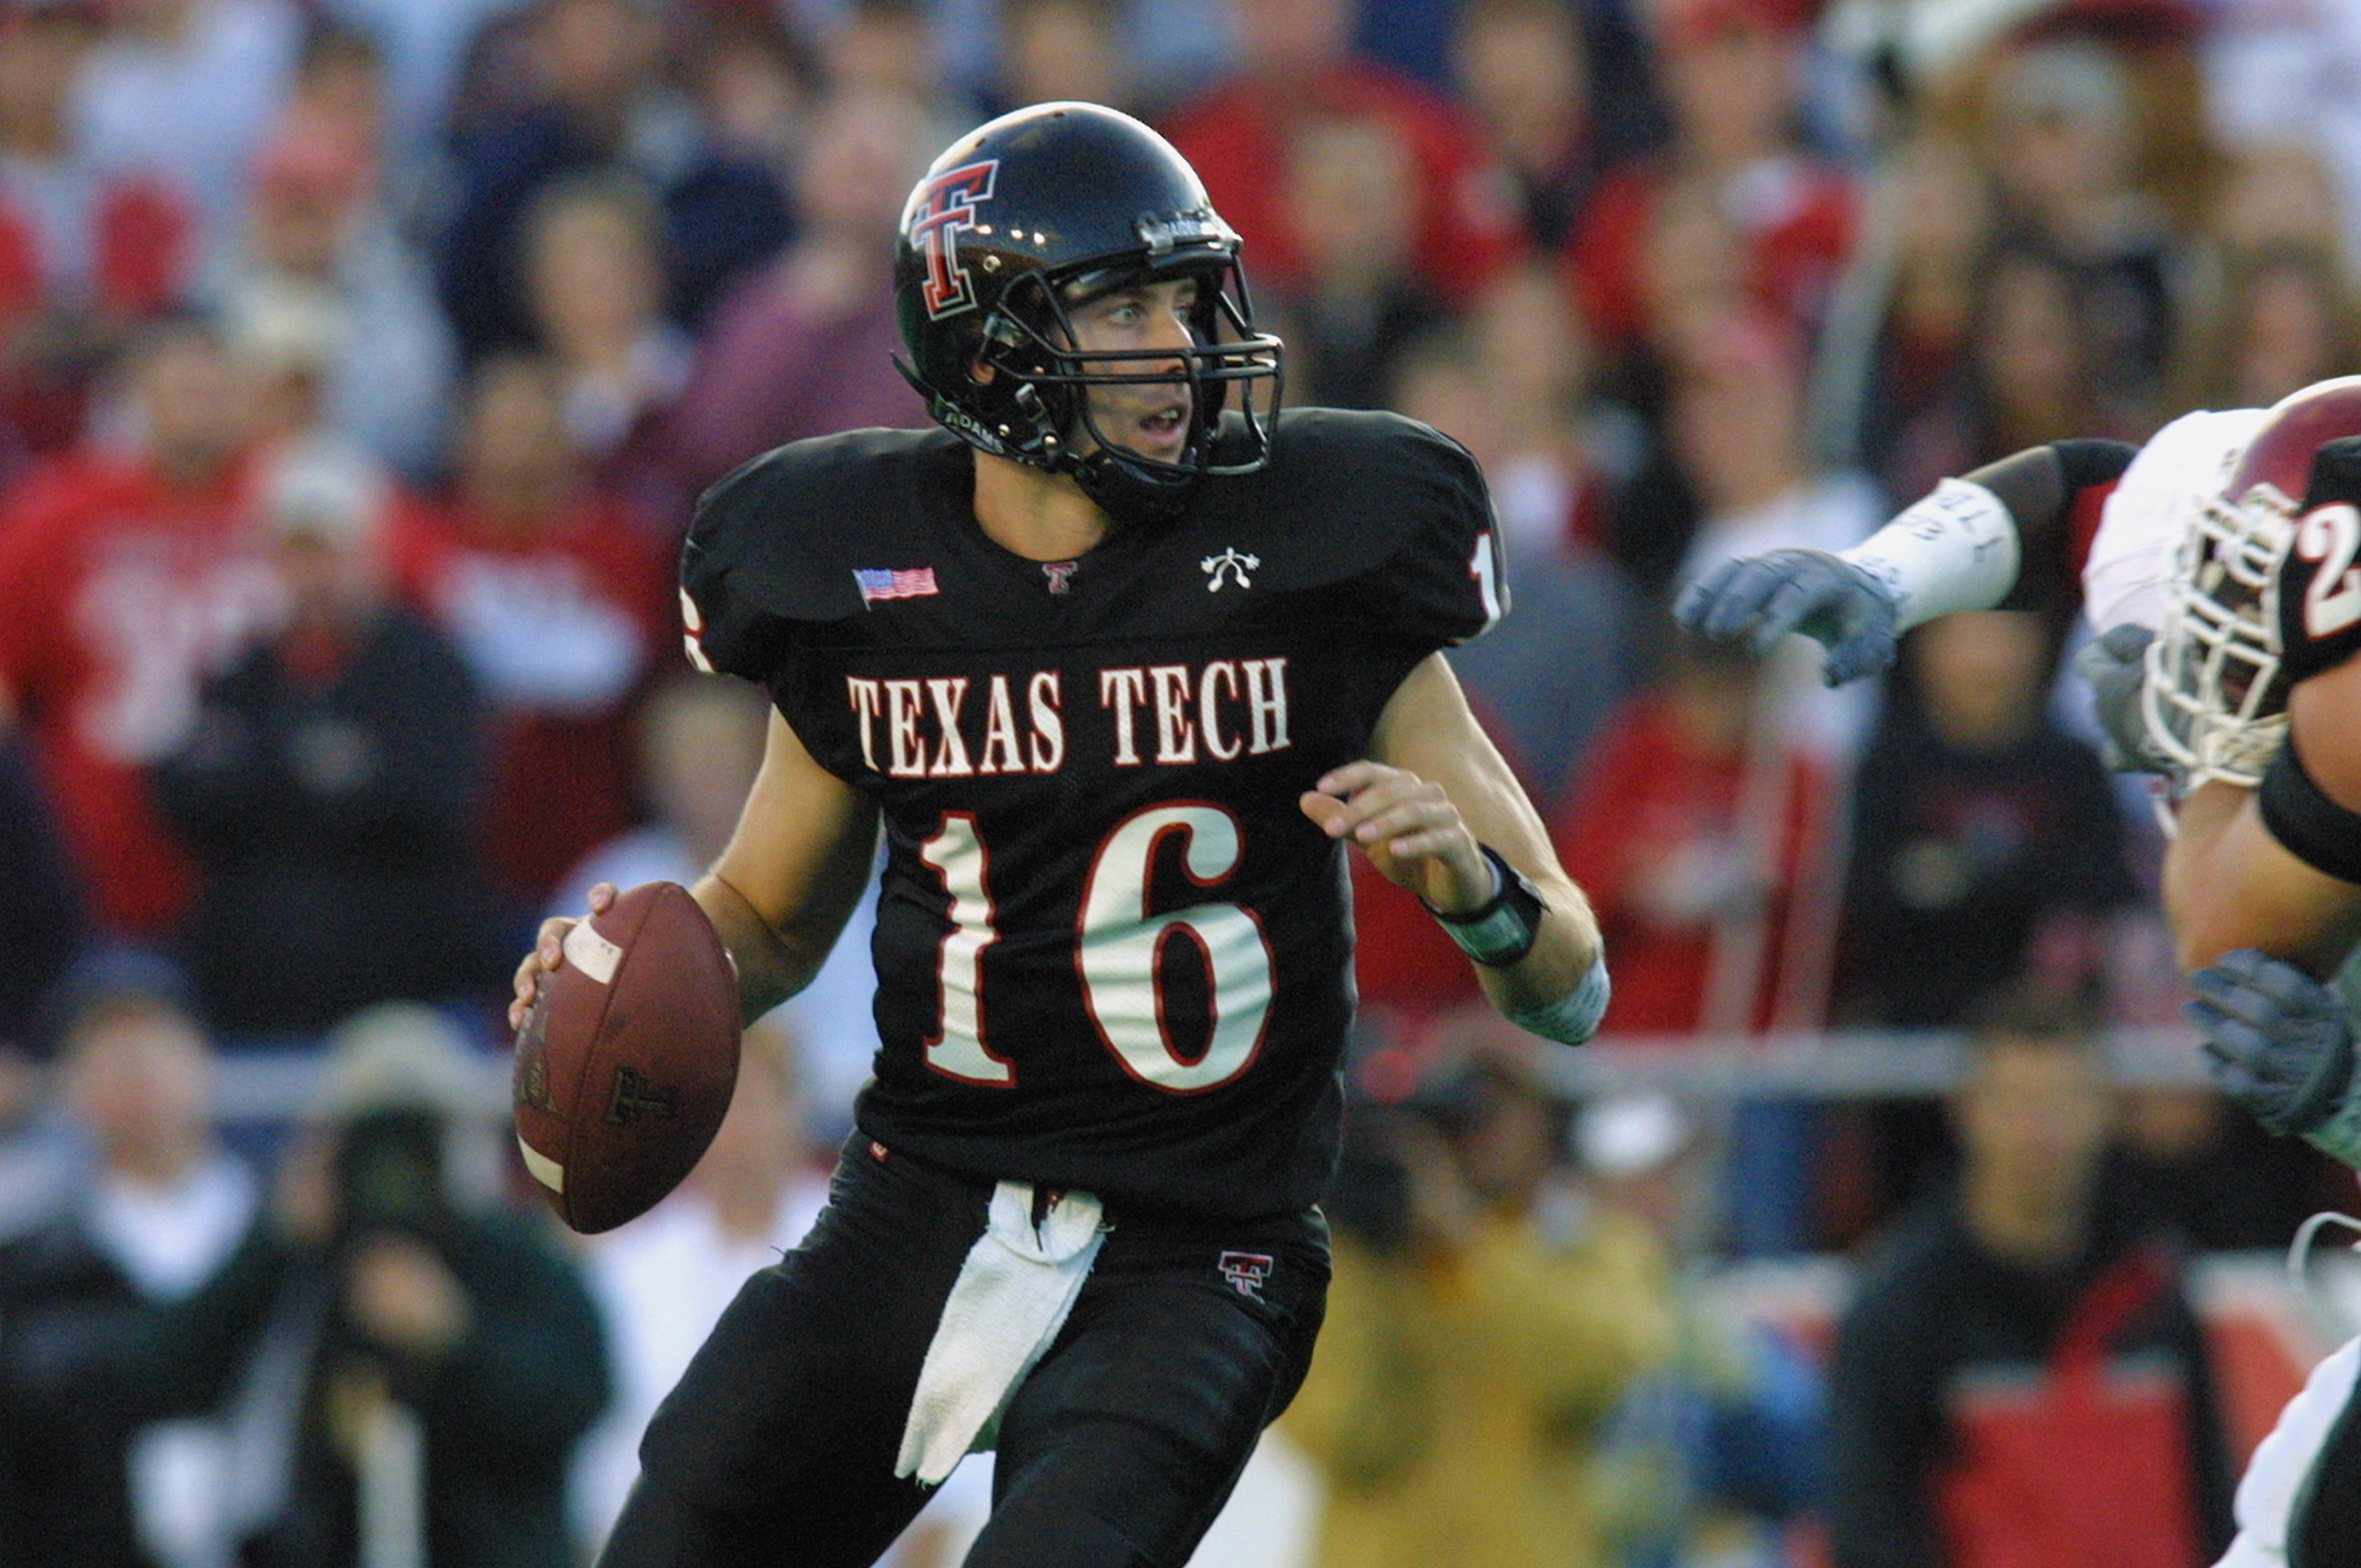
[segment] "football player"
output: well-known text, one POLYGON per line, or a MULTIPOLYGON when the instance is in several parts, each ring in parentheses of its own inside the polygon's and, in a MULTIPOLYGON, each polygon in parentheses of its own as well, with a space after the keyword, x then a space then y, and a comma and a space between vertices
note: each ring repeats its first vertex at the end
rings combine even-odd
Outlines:
MULTIPOLYGON (((2199 997, 2188 1005, 2217 1082, 2276 1133, 2295 1135, 2361 1169, 2361 1092, 2347 1003, 2326 981, 2361 942, 2361 439, 2347 434, 2317 446, 2300 504, 2248 508, 2237 524, 2185 549, 2175 608, 2190 607, 2191 630, 2176 633, 2171 612, 2160 643, 2170 654, 2147 680, 2149 729, 2173 761, 2175 751, 2213 773, 2181 801, 2166 867, 2166 913, 2199 997), (2255 786, 2224 770, 2265 755, 2255 786)), ((2350 1561, 2361 1529, 2361 1338, 2321 1362, 2252 1459, 2236 1497, 2239 1533, 2221 1568, 2276 1568, 2350 1561)))
MULTIPOLYGON (((2347 1003, 2324 981, 2361 941, 2361 377, 2306 388, 2269 410, 2194 414, 2173 423, 2139 453, 2065 442, 1945 484, 1845 557, 1789 551, 1727 564, 1690 589, 1676 611, 1693 629, 1761 648, 1794 629, 1828 642, 1832 683, 1883 668, 1899 630, 1946 611, 1995 604, 2015 587, 2022 545, 2061 537, 2068 492, 2119 479, 2081 572, 2088 612, 2103 633, 2099 659, 2086 663, 2116 748, 2172 775, 2180 797, 2165 872, 2166 914, 2199 998, 2189 1005, 2217 1082, 2276 1132, 2295 1135, 2361 1168, 2361 1091, 2347 1003)), ((2350 1561, 2361 1524, 2361 1339, 2323 1360, 2253 1459, 2237 1494, 2238 1533, 2222 1568, 2350 1561)))
MULTIPOLYGON (((722 480, 701 501, 682 563, 690 658, 769 688, 769 751, 730 847, 694 891, 734 956, 750 1019, 808 981, 865 883, 880 828, 887 845, 873 949, 880 1049, 825 1212, 807 1244, 748 1283, 645 1434, 642 1478, 602 1560, 612 1564, 870 1563, 965 1452, 996 1446, 995 1509, 968 1564, 1102 1568, 1184 1562, 1305 1370, 1329 1266, 1317 1199, 1337 1153, 1341 1058, 1353 1008, 1347 846, 1426 901, 1509 1018, 1569 1044, 1593 1032, 1608 997, 1598 927, 1508 769, 1475 723, 1438 650, 1485 630, 1505 606, 1498 543, 1481 473, 1455 442, 1397 415, 1277 409, 1282 345, 1256 328, 1233 234, 1184 160, 1146 126, 1095 105, 1060 103, 1014 112, 954 142, 908 198, 895 266, 907 374, 942 429, 859 432, 782 447, 722 480)), ((518 970, 519 1007, 561 957, 562 920, 518 970)))

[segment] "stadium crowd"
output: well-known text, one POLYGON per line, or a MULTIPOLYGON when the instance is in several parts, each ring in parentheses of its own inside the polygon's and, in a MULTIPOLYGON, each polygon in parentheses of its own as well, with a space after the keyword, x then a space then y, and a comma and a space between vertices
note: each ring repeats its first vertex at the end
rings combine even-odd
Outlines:
MULTIPOLYGON (((988 111, 1076 97, 1135 112, 1172 138, 1239 232, 1261 322, 1287 341, 1290 402, 1400 410, 1456 437, 1484 464, 1511 562, 1514 613, 1453 661, 1601 918, 1616 990, 1600 1039, 1665 1052, 1842 1029, 1905 1053, 1923 1031, 2041 1042, 2171 1026, 2182 992, 2156 905, 2159 840, 2143 786, 2104 772, 2083 695, 2061 680, 2078 606, 1960 615, 1915 633, 1881 690, 1824 692, 1802 665, 1746 663, 1674 630, 1670 595, 1710 564, 1778 544, 1850 545, 1941 477, 2069 435, 2141 440, 2188 409, 2256 406, 2361 365, 2361 10, 2316 0, 0 0, 0 1568, 350 1562, 368 1530, 434 1564, 574 1562, 613 1517, 642 1420, 742 1276, 802 1232, 871 1048, 859 919, 818 982, 762 1030, 731 1128, 680 1199, 596 1245, 522 1218, 480 1123, 511 967, 544 913, 579 911, 593 881, 688 880, 719 851, 762 751, 759 694, 693 675, 679 652, 675 561, 697 494, 778 443, 928 415, 900 374, 890 261, 905 193, 937 148, 988 111), (216 1127, 203 1110, 218 1058, 314 1063, 315 1101, 291 1125, 216 1127), (335 1259, 316 1280, 270 1249, 273 1213, 335 1259)), ((2136 1430, 2170 1451, 2142 1568, 2202 1568, 2224 1540, 2224 1441, 2176 1250, 2272 1247, 2348 1191, 2330 1164, 2193 1087, 2097 1088, 2048 1164, 2011 1141, 2009 1109, 2057 1107, 1987 1042, 1954 1102, 1560 1097, 1416 900, 1371 874, 1357 890, 1362 1008, 1329 1340, 1284 1434, 1328 1502, 1321 1563, 1766 1563, 1971 1565, 1981 1495, 1954 1484, 1910 1519, 1905 1448, 1943 1446, 1900 1382, 1941 1358, 1872 1350, 1928 1311, 1911 1274, 1938 1245, 1984 1259, 1992 1293, 2070 1338, 2113 1309, 2186 1376, 2136 1430), (1877 1312, 1816 1346, 1719 1313, 1703 1281, 1730 1258, 1851 1253, 1876 1258, 1877 1312)), ((2079 1385, 2039 1433, 2083 1453, 2116 1431, 2079 1385)), ((958 1530, 923 1522, 902 1562, 950 1563, 958 1530)))

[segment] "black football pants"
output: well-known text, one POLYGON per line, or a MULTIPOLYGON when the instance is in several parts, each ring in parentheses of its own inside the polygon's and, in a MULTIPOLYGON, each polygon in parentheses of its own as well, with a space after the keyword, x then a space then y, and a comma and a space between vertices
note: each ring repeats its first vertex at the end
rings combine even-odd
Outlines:
MULTIPOLYGON (((869 1568, 927 1500, 927 1490, 892 1475, 910 1402, 945 1299, 985 1221, 991 1189, 854 1138, 839 1166, 828 1206, 803 1246, 748 1281, 652 1421, 642 1445, 642 1474, 599 1562, 606 1568, 869 1568)), ((1324 1222, 1310 1212, 1244 1222, 1112 1213, 1113 1229, 1061 1332, 1010 1404, 999 1430, 993 1517, 966 1559, 967 1568, 1180 1568, 1226 1498, 1264 1426, 1282 1410, 1303 1378, 1323 1308, 1329 1260, 1324 1222)))

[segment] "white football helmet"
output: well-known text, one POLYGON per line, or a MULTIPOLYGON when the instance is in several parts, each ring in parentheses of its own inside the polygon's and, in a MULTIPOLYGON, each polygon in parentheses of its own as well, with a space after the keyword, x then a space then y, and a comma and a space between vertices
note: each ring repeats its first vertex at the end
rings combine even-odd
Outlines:
POLYGON ((2228 467, 2224 484, 2197 507, 2182 533, 2164 589, 2164 615, 2148 650, 2142 717, 2155 749, 2176 762, 2190 786, 2210 778, 2255 788, 2285 734, 2286 682, 2282 678, 2279 587, 2318 447, 2328 441, 2361 434, 2361 375, 2317 382, 2276 403, 2228 467))

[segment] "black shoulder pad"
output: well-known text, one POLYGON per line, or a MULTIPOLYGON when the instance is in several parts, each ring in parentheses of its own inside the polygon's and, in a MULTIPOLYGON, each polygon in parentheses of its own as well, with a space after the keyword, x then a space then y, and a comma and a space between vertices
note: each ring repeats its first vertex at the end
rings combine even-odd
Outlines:
POLYGON ((880 533, 923 514, 917 497, 927 477, 944 463, 962 460, 957 440, 941 432, 865 430, 791 444, 757 457, 718 482, 699 499, 681 557, 681 587, 691 657, 702 666, 764 682, 774 668, 796 623, 835 621, 859 613, 862 607, 854 570, 875 562, 880 533))
POLYGON ((2278 579, 2278 604, 2283 680, 2292 685, 2341 664, 2361 651, 2361 436, 2325 442, 2315 455, 2304 501, 2278 579))
POLYGON ((1408 635, 1456 643, 1482 631, 1506 606, 1506 589, 1488 490, 1476 460, 1456 441, 1418 422, 1389 412, 1307 409, 1283 414, 1269 466, 1256 476, 1208 482, 1205 490, 1224 498, 1209 521, 1235 517, 1248 522, 1263 557, 1261 581, 1280 591, 1304 591, 1349 586, 1408 635))

